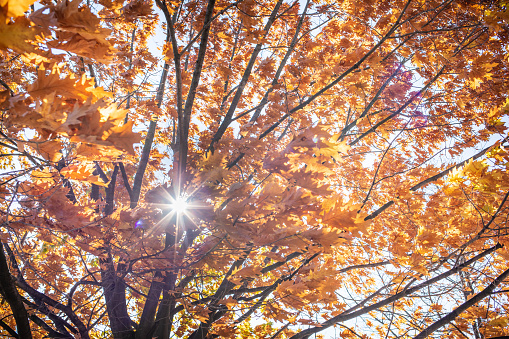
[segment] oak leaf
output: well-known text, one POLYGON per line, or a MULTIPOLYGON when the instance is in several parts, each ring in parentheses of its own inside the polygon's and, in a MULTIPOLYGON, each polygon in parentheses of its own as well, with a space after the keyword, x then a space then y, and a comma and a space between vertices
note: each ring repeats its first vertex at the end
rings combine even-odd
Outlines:
POLYGON ((124 153, 117 149, 107 146, 95 144, 87 143, 80 143, 76 150, 77 159, 101 161, 111 162, 116 160, 124 153))
POLYGON ((5 17, 4 13, 0 11, 0 49, 11 49, 19 53, 31 52, 35 51, 35 47, 29 42, 34 40, 36 36, 39 32, 36 28, 32 27, 30 21, 24 17, 18 17, 12 22, 6 22, 7 18, 5 17))
POLYGON ((99 178, 97 175, 94 175, 95 165, 92 163, 82 163, 77 165, 73 164, 69 165, 60 170, 60 173, 69 179, 88 182, 98 185, 107 187, 108 183, 101 180, 99 178))
POLYGON ((85 100, 90 94, 88 90, 88 84, 83 85, 82 81, 76 79, 70 76, 62 77, 55 70, 48 74, 43 70, 38 70, 37 75, 37 79, 28 87, 28 93, 35 98, 42 98, 54 92, 60 96, 64 96, 68 98, 73 98, 81 100, 85 100))
POLYGON ((123 14, 127 20, 133 21, 138 18, 149 17, 153 15, 152 6, 151 1, 143 0, 133 0, 126 5, 122 8, 123 14))
POLYGON ((35 147, 40 155, 45 159, 52 162, 57 162, 62 156, 61 149, 62 151, 62 143, 57 140, 49 140, 47 141, 38 141, 35 143, 35 147))
POLYGON ((77 54, 83 57, 92 58, 102 62, 108 62, 112 59, 115 49, 107 39, 111 31, 108 29, 101 27, 101 20, 86 6, 81 6, 81 0, 75 0, 71 1, 62 1, 55 5, 51 4, 40 9, 33 13, 30 18, 34 22, 44 28, 56 27, 56 39, 48 43, 48 46, 77 54))
POLYGON ((138 143, 142 140, 142 138, 139 133, 132 132, 133 122, 129 121, 122 126, 112 127, 111 132, 106 140, 112 143, 116 148, 124 150, 133 155, 135 154, 133 144, 138 143))
POLYGON ((36 0, 0 0, 0 6, 5 13, 6 17, 16 17, 23 16, 24 14, 35 1, 36 0))

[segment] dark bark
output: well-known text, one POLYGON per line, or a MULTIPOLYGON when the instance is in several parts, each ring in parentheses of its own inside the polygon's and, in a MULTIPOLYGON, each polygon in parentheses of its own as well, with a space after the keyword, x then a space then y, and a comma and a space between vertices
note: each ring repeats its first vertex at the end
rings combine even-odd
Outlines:
POLYGON ((138 328, 135 334, 135 339, 141 339, 150 338, 149 334, 154 324, 157 307, 159 303, 159 299, 163 288, 163 283, 158 281, 154 279, 151 283, 147 298, 144 305, 142 315, 140 319, 138 328))
POLYGON ((104 210, 104 216, 108 216, 112 214, 114 210, 114 195, 115 191, 116 179, 118 173, 119 167, 118 165, 115 165, 111 178, 111 179, 106 189, 106 204, 104 210))
POLYGON ((154 330, 155 332, 154 338, 161 339, 168 339, 170 335, 171 324, 169 317, 172 306, 175 302, 174 297, 174 289, 176 280, 176 276, 174 273, 170 273, 166 278, 164 282, 165 283, 162 300, 159 304, 159 306, 156 317, 154 330))
MULTIPOLYGON (((135 175, 131 193, 130 194, 130 207, 135 208, 138 204, 145 171, 148 164, 149 157, 155 134, 157 123, 157 117, 153 116, 150 122, 139 164, 135 175)), ((167 76, 168 76, 169 64, 165 62, 163 68, 156 96, 156 103, 158 108, 160 108, 163 100, 167 76)), ((156 4, 163 10, 166 18, 168 11, 165 4, 160 1, 156 0, 156 4)), ((169 39, 169 29, 167 29, 166 40, 168 43, 169 39)), ((167 25, 171 26, 171 20, 168 20, 167 25)))
POLYGON ((6 257, 4 252, 3 245, 0 248, 0 285, 3 296, 9 305, 14 316, 19 337, 25 339, 31 339, 32 337, 28 315, 25 308, 10 272, 6 257))
POLYGON ((131 202, 132 200, 132 192, 131 187, 129 183, 129 180, 126 173, 125 168, 122 162, 120 162, 118 163, 121 173, 123 182, 130 199, 131 202))
MULTIPOLYGON (((105 267, 101 272, 102 284, 106 305, 107 314, 110 322, 110 326, 114 339, 134 339, 134 332, 131 320, 127 311, 126 292, 126 286, 120 273, 115 270, 112 256, 108 253, 107 258, 101 260, 101 266, 105 267)), ((123 265, 119 263, 117 266, 120 272, 123 266, 123 265)))
POLYGON ((41 319, 37 317, 34 318, 33 314, 29 316, 30 320, 31 320, 39 326, 43 327, 45 330, 50 329, 52 330, 47 332, 53 331, 62 335, 71 336, 70 331, 76 334, 78 333, 78 330, 65 320, 63 319, 48 308, 46 304, 39 299, 34 299, 35 303, 32 302, 23 297, 22 296, 22 300, 25 305, 34 310, 36 310, 42 314, 44 314, 48 319, 52 321, 55 326, 56 330, 52 328, 41 319))
POLYGON ((155 136, 156 127, 157 123, 157 119, 152 119, 149 124, 149 128, 146 136, 145 141, 137 171, 135 175, 134 180, 131 197, 130 206, 131 208, 135 208, 138 204, 142 184, 145 171, 149 161, 151 147, 155 136))

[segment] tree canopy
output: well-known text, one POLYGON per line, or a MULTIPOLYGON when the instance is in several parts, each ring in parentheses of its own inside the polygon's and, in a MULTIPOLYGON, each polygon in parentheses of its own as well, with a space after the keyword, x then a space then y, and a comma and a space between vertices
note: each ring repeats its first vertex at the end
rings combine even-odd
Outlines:
POLYGON ((509 202, 509 161, 507 128, 509 108, 509 13, 507 0, 344 0, 154 0, 0 0, 0 151, 0 335, 17 338, 112 338, 116 339, 173 338, 413 338, 490 338, 509 335, 509 202))

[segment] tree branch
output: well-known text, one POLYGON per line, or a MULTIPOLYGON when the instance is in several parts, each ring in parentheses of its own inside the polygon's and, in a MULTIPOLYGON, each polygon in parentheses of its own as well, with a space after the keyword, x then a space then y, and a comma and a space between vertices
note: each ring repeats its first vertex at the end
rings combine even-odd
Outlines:
POLYGON ((117 163, 114 168, 111 178, 110 182, 106 188, 106 205, 104 208, 104 216, 108 216, 112 214, 114 210, 114 197, 116 182, 116 178, 118 173, 119 167, 117 163))
MULTIPOLYGON (((179 178, 186 172, 186 166, 188 147, 188 138, 190 119, 198 85, 199 85, 201 73, 205 57, 210 29, 210 25, 207 25, 203 30, 196 62, 194 68, 193 75, 186 100, 183 112, 182 121, 180 115, 178 124, 180 133, 179 134, 180 138, 179 143, 179 178)), ((208 3, 204 20, 204 25, 210 22, 212 17, 215 3, 215 0, 209 0, 208 3)))
MULTIPOLYGON (((213 151, 213 147, 216 142, 218 142, 226 131, 232 120, 233 115, 236 109, 244 90, 250 76, 258 55, 261 50, 263 43, 258 43, 255 47, 252 54, 247 66, 243 74, 241 81, 228 110, 222 122, 217 131, 214 135, 208 149, 209 151, 213 151)), ((277 14, 283 2, 282 0, 278 0, 264 28, 265 34, 266 36, 270 28, 276 19, 277 18, 277 14)))
MULTIPOLYGON (((410 188, 410 191, 416 191, 420 188, 430 183, 440 179, 448 174, 452 171, 461 167, 468 162, 472 160, 475 160, 482 156, 490 149, 495 145, 491 145, 482 150, 473 156, 455 165, 451 166, 445 170, 433 176, 422 181, 410 188)), ((394 204, 394 201, 389 201, 381 207, 369 215, 364 219, 365 221, 373 219, 393 204, 394 204)))
POLYGON ((121 173, 123 182, 129 196, 130 200, 131 202, 132 200, 132 192, 131 187, 129 183, 129 179, 128 179, 124 165, 122 162, 120 162, 118 163, 121 173))
POLYGON ((19 337, 16 331, 15 331, 8 325, 2 320, 0 320, 0 327, 1 327, 9 333, 9 335, 13 337, 14 338, 18 339, 19 337))
POLYGON ((137 339, 143 339, 151 337, 150 332, 154 324, 157 307, 159 303, 159 298, 161 294, 163 287, 163 283, 156 280, 159 274, 156 271, 154 278, 151 283, 147 298, 143 307, 143 311, 140 319, 138 329, 136 330, 135 337, 137 339))
POLYGON ((297 25, 296 29, 291 42, 286 53, 281 62, 276 72, 269 88, 266 92, 260 103, 257 107, 250 120, 250 122, 255 122, 258 118, 263 108, 268 101, 268 97, 272 91, 275 85, 277 85, 280 76, 289 58, 293 52, 298 42, 299 38, 298 36, 302 27, 307 11, 309 6, 310 0, 307 0, 302 14, 297 25))
POLYGON ((400 292, 376 303, 354 312, 346 311, 324 322, 318 326, 314 326, 300 332, 291 337, 290 339, 302 339, 307 338, 311 335, 330 327, 339 322, 343 322, 349 320, 378 309, 392 303, 434 283, 446 278, 456 273, 497 250, 503 247, 501 244, 497 244, 470 259, 462 264, 458 265, 443 273, 411 288, 407 288, 400 292))
POLYGON ((360 67, 360 65, 384 43, 396 30, 400 26, 400 22, 402 17, 409 5, 411 1, 407 1, 400 15, 394 24, 384 37, 374 46, 360 59, 352 66, 333 81, 328 85, 327 85, 300 104, 293 108, 275 123, 259 136, 259 139, 262 139, 280 125, 280 124, 294 113, 310 104, 312 102, 318 97, 337 84, 342 80, 349 74, 355 70, 360 67))
POLYGON ((452 321, 463 312, 483 299, 491 294, 494 290, 505 278, 509 276, 509 268, 500 275, 487 287, 482 291, 478 293, 470 299, 465 302, 456 308, 448 314, 437 321, 418 334, 414 339, 424 339, 438 329, 452 321))
POLYGON ((126 286, 121 276, 119 276, 115 270, 111 253, 107 250, 107 258, 101 258, 101 267, 105 267, 101 271, 102 284, 110 326, 114 339, 132 339, 134 332, 132 328, 131 319, 128 313, 125 292, 126 286))
POLYGON ((24 339, 32 339, 32 334, 30 328, 30 324, 28 320, 28 315, 18 292, 12 278, 4 251, 3 244, 0 242, 0 286, 3 296, 9 305, 16 322, 16 326, 18 330, 18 335, 24 339))

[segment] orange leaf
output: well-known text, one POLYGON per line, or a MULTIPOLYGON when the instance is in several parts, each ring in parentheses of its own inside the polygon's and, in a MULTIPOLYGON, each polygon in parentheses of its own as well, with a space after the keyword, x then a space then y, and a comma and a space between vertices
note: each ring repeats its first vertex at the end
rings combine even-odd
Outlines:
POLYGON ((83 181, 91 183, 102 186, 108 186, 108 183, 106 183, 101 180, 99 180, 98 176, 94 175, 93 174, 95 167, 94 163, 84 163, 76 165, 72 164, 64 168, 59 172, 67 178, 80 181, 83 181))
POLYGON ((133 155, 135 154, 133 144, 140 142, 142 138, 139 133, 132 132, 133 122, 129 121, 125 125, 118 127, 114 127, 111 129, 111 133, 106 140, 112 143, 116 148, 122 149, 133 155))

